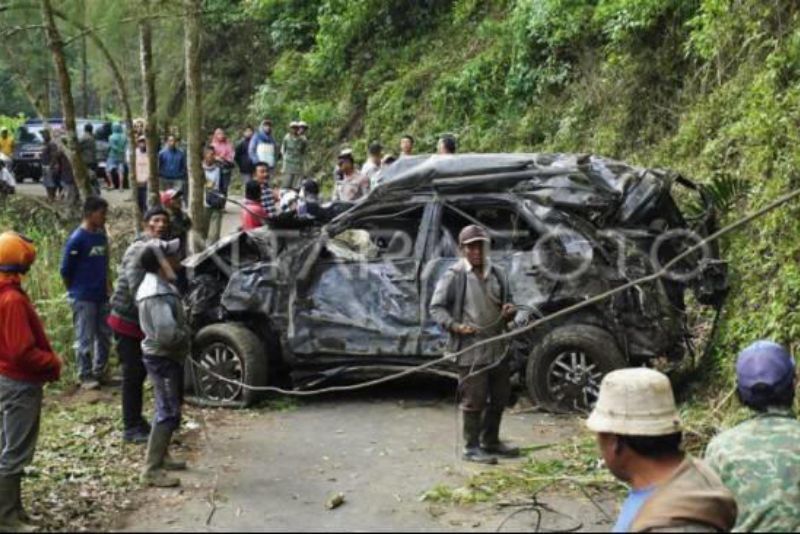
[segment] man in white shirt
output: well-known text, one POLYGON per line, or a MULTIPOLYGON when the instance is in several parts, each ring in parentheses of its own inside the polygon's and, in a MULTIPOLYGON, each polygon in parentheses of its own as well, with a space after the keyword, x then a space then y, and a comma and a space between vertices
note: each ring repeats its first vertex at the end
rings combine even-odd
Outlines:
POLYGON ((361 170, 361 174, 370 180, 371 188, 375 188, 377 175, 381 168, 382 151, 382 147, 380 143, 374 142, 368 146, 368 156, 366 161, 361 170))

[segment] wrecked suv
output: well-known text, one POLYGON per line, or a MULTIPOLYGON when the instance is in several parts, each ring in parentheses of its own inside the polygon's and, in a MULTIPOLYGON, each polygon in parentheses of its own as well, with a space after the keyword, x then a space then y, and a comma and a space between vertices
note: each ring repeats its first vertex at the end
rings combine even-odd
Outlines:
MULTIPOLYGON (((253 387, 276 383, 300 389, 313 389, 334 378, 388 374, 442 357, 447 334, 430 316, 429 303, 438 279, 459 257, 456 237, 466 224, 482 224, 492 235, 490 258, 508 272, 519 326, 652 273, 715 229, 715 214, 702 189, 675 173, 635 167, 594 156, 561 154, 452 155, 403 158, 386 170, 378 186, 365 198, 326 223, 301 219, 283 220, 269 228, 233 234, 184 262, 190 281, 187 303, 196 333, 192 357, 199 366, 187 365, 188 391, 195 400, 222 406, 247 406, 257 399, 258 393, 208 374, 203 369, 253 387), (687 201, 694 199, 691 218, 682 214, 672 193, 679 187, 687 201)), ((672 268, 669 276, 630 289, 517 337, 509 346, 513 369, 535 404, 556 410, 585 410, 595 402, 601 378, 612 369, 647 364, 657 358, 678 362, 690 343, 684 300, 689 289, 701 304, 719 305, 726 291, 726 270, 712 243, 672 268)), ((455 369, 445 363, 428 371, 455 377, 455 369)))

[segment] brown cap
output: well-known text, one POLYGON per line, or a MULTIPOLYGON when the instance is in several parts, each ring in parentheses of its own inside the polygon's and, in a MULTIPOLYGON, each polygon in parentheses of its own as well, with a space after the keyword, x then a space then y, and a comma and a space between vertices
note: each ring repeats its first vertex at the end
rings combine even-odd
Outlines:
POLYGON ((464 228, 463 228, 459 235, 459 245, 461 246, 480 241, 489 242, 490 240, 489 235, 483 227, 476 225, 470 225, 464 228))

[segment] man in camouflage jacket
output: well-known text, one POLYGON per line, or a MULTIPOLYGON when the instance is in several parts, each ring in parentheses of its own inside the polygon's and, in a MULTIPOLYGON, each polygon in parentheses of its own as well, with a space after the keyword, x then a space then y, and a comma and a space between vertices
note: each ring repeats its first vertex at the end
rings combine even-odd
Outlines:
POLYGON ((706 450, 706 461, 736 497, 739 510, 735 531, 746 532, 800 532, 800 425, 792 411, 795 387, 795 365, 791 355, 783 346, 767 341, 759 341, 743 351, 737 360, 737 382, 739 398, 744 404, 755 412, 752 418, 714 438, 706 450))

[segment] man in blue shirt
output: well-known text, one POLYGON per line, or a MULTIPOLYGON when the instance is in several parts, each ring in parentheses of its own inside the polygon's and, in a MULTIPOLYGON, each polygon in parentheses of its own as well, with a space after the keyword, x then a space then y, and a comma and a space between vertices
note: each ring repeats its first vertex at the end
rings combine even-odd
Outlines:
POLYGON ((167 146, 159 153, 158 160, 159 174, 162 190, 165 191, 170 189, 183 190, 187 175, 187 166, 186 157, 183 151, 177 147, 177 142, 174 135, 170 135, 167 139, 167 146))
POLYGON ((729 532, 736 522, 737 513, 735 500, 716 475, 702 462, 687 455, 682 451, 682 425, 668 377, 657 371, 645 368, 629 368, 611 372, 603 378, 596 405, 587 422, 588 428, 596 434, 600 452, 607 467, 615 477, 630 486, 629 494, 621 510, 613 532, 729 532))
POLYGON ((105 375, 109 352, 111 333, 110 328, 107 324, 109 292, 110 294, 108 243, 105 228, 108 204, 104 199, 97 197, 90 197, 84 202, 82 223, 71 235, 66 244, 62 258, 60 272, 68 292, 69 299, 73 312, 73 319, 75 330, 75 340, 74 347, 77 360, 78 376, 84 389, 97 389, 105 375))

